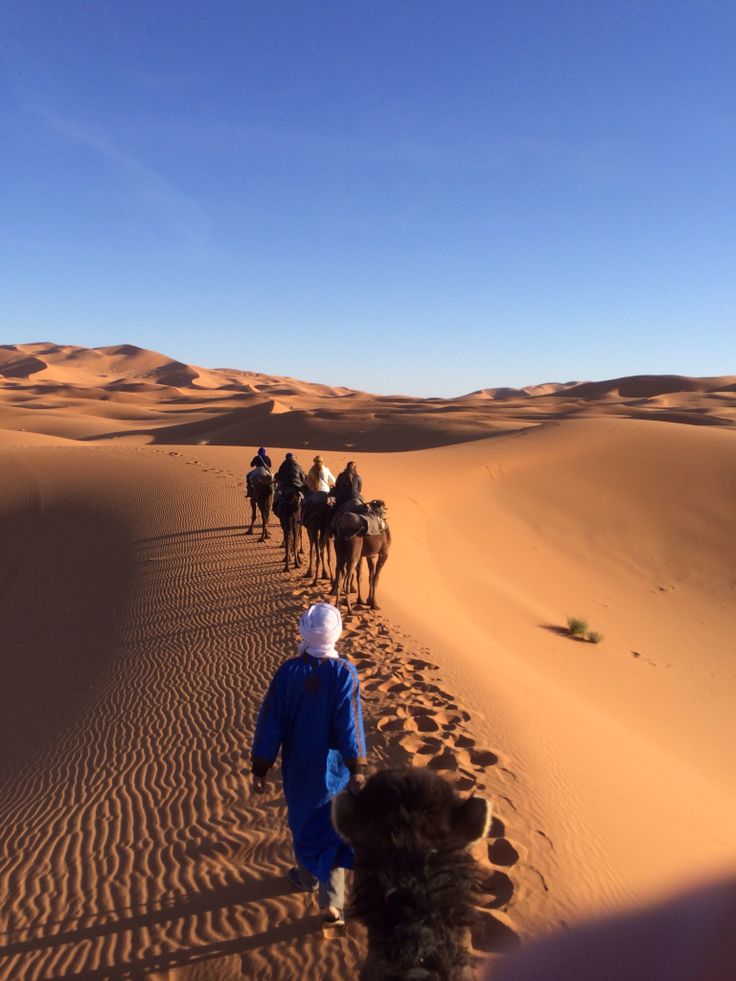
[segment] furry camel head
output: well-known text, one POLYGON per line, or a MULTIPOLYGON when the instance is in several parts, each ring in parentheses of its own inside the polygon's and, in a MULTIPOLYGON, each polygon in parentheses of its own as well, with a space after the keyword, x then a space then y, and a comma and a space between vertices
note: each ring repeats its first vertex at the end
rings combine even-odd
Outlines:
POLYGON ((359 793, 344 792, 334 799, 332 807, 333 824, 340 835, 355 848, 356 853, 389 850, 416 853, 464 849, 487 834, 491 819, 491 805, 484 797, 461 798, 446 780, 430 769, 406 767, 385 770, 373 775, 359 793))

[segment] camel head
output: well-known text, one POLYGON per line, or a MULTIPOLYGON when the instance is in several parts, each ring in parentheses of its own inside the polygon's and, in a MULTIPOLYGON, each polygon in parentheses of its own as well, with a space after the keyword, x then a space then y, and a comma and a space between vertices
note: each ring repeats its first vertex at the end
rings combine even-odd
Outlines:
POLYGON ((333 799, 332 812, 333 824, 340 835, 356 849, 356 855, 373 853, 378 857, 387 851, 399 851, 412 854, 465 849, 487 834, 491 818, 491 805, 485 798, 474 796, 462 799, 444 778, 431 769, 406 767, 384 770, 370 777, 362 790, 355 794, 345 791, 333 799))

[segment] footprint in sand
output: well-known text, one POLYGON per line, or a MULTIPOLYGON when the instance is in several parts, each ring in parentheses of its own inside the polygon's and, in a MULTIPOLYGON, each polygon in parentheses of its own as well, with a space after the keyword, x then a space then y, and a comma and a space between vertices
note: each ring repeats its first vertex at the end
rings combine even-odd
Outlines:
POLYGON ((488 857, 492 864, 505 867, 509 867, 517 863, 519 859, 519 853, 506 838, 499 838, 490 844, 488 850, 488 857))
POLYGON ((409 753, 424 756, 435 754, 441 749, 442 745, 441 741, 437 739, 425 738, 421 737, 414 733, 410 733, 402 738, 398 744, 409 753))
POLYGON ((487 953, 496 953, 509 950, 520 945, 520 938, 509 924, 503 921, 498 913, 494 914, 485 909, 477 910, 478 914, 477 922, 471 930, 473 949, 487 953))
POLYGON ((491 823, 488 833, 488 837, 493 838, 500 838, 505 837, 505 825, 498 817, 492 816, 491 823))
POLYGON ((469 753, 470 762, 475 768, 483 769, 495 765, 498 761, 497 755, 488 750, 481 750, 471 749, 469 753))
POLYGON ((485 904, 491 908, 506 907, 511 900, 514 892, 514 886, 512 881, 506 873, 495 870, 480 881, 479 888, 481 893, 494 898, 485 904))

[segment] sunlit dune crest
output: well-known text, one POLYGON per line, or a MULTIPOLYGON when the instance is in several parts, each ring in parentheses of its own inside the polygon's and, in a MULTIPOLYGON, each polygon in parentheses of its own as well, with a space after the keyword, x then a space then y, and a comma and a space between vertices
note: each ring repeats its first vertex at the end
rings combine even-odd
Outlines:
POLYGON ((697 378, 674 376, 637 376, 594 382, 552 382, 517 388, 486 388, 452 399, 383 396, 242 370, 201 368, 128 344, 90 349, 46 343, 1 346, 0 351, 0 427, 79 439, 125 438, 142 443, 207 443, 219 445, 262 442, 334 449, 406 451, 479 439, 556 420, 604 415, 714 426, 736 425, 736 376, 697 378))

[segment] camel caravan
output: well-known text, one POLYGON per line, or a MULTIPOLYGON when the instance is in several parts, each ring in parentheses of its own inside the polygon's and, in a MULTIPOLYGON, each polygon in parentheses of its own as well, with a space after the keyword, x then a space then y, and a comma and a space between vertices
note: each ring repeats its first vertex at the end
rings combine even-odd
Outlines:
POLYGON ((365 501, 362 495, 362 480, 353 461, 349 461, 343 471, 335 478, 320 455, 314 456, 313 465, 306 475, 292 453, 288 453, 275 474, 270 457, 264 447, 260 447, 246 475, 246 494, 251 504, 251 523, 245 534, 252 534, 258 515, 261 522, 260 542, 270 538, 269 525, 271 510, 277 515, 283 534, 284 571, 301 567, 303 558, 303 530, 306 529, 309 547, 307 568, 304 577, 312 579, 312 585, 317 587, 319 580, 332 580, 332 593, 338 606, 343 597, 348 613, 352 612, 351 593, 355 587, 357 605, 363 605, 362 586, 363 559, 368 567, 368 593, 365 602, 370 609, 378 609, 376 594, 380 572, 387 559, 391 543, 390 530, 386 519, 387 509, 382 499, 365 501))

